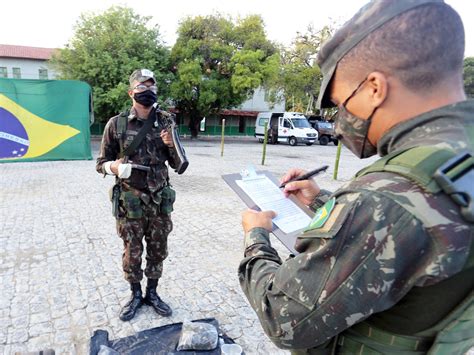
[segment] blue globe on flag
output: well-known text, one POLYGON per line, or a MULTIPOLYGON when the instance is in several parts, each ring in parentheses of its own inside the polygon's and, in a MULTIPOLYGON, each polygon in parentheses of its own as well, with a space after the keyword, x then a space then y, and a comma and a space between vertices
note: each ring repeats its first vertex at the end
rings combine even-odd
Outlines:
POLYGON ((19 120, 10 112, 0 106, 0 159, 11 158, 17 158, 21 157, 27 153, 30 144, 27 132, 19 120))

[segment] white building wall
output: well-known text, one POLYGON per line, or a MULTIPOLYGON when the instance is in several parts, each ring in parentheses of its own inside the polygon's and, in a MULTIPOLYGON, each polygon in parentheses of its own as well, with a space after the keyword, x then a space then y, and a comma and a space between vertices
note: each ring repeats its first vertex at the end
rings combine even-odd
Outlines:
POLYGON ((253 96, 242 104, 238 109, 244 111, 256 111, 260 112, 265 111, 285 111, 285 102, 277 102, 272 108, 270 103, 265 100, 265 91, 262 87, 255 89, 253 96))
POLYGON ((0 67, 7 67, 8 78, 13 78, 13 72, 12 68, 21 68, 21 79, 39 79, 39 69, 48 69, 48 79, 56 79, 56 73, 48 65, 47 61, 41 60, 30 59, 16 58, 10 58, 0 57, 0 67))

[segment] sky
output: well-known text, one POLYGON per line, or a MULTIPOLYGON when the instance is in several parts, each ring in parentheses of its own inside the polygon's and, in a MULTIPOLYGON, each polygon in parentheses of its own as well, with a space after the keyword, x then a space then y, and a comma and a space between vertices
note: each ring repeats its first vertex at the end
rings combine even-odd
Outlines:
MULTIPOLYGON (((0 44, 6 44, 52 48, 64 47, 74 35, 74 26, 77 22, 81 13, 92 13, 99 14, 114 5, 129 6, 140 16, 151 16, 150 25, 158 24, 164 41, 170 47, 174 44, 179 21, 187 16, 204 15, 219 13, 235 17, 244 17, 250 14, 259 14, 263 17, 268 38, 289 46, 298 32, 305 32, 309 24, 318 29, 329 23, 343 24, 368 0, 294 0, 290 1, 248 0, 144 0, 76 0, 72 1, 46 0, 26 0, 2 1, 2 19, 0 23, 0 44)), ((466 49, 465 56, 474 56, 474 0, 446 0, 462 17, 466 33, 466 49)))

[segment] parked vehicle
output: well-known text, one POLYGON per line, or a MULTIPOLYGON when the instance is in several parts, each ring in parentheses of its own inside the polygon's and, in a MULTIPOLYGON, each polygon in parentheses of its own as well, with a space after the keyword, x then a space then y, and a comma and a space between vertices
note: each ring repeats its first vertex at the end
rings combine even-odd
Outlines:
POLYGON ((338 140, 335 135, 334 128, 334 122, 329 122, 325 120, 320 116, 312 116, 308 119, 313 128, 318 131, 318 139, 320 145, 326 145, 330 142, 332 142, 336 145, 338 144, 338 140))
POLYGON ((255 137, 261 142, 263 142, 265 133, 264 130, 265 122, 267 122, 268 136, 268 142, 272 144, 281 143, 287 143, 293 146, 297 145, 299 143, 303 143, 307 145, 312 145, 318 137, 317 131, 313 128, 311 126, 306 117, 302 113, 294 112, 262 112, 257 115, 255 130, 255 137))

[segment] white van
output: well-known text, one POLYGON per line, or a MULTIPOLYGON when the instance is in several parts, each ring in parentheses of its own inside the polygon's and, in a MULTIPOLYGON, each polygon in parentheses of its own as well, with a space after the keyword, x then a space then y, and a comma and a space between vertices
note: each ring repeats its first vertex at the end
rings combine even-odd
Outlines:
POLYGON ((267 128, 268 130, 268 142, 274 144, 278 142, 286 142, 293 146, 297 145, 299 143, 304 143, 307 145, 311 145, 318 139, 318 133, 310 124, 307 119, 302 113, 294 112, 262 112, 257 115, 255 130, 255 137, 258 138, 259 142, 263 142, 265 133, 264 128, 265 122, 268 122, 267 128))

